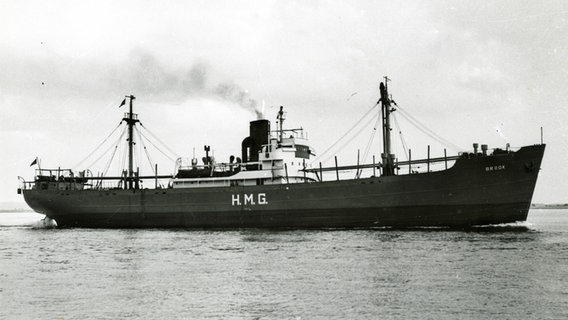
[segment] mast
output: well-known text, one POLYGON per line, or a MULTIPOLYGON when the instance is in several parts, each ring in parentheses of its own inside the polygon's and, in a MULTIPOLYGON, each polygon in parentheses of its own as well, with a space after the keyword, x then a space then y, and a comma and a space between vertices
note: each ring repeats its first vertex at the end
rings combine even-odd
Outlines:
POLYGON ((393 110, 391 108, 391 101, 388 92, 388 84, 389 78, 385 76, 385 83, 381 82, 379 87, 381 96, 380 100, 381 104, 382 121, 383 139, 383 152, 381 155, 383 163, 383 175, 388 176, 394 175, 394 156, 391 152, 391 137, 390 130, 391 132, 390 121, 390 114, 393 110))
POLYGON ((125 97, 130 99, 129 108, 130 106, 129 113, 122 119, 127 122, 128 128, 128 159, 129 163, 128 172, 128 189, 133 189, 134 183, 133 157, 133 148, 134 144, 133 129, 134 125, 139 121, 136 114, 133 114, 133 100, 136 98, 132 95, 130 95, 125 97))
POLYGON ((283 141, 283 123, 285 119, 285 115, 283 110, 283 106, 280 106, 280 110, 279 110, 277 118, 279 121, 279 143, 282 143, 283 141))

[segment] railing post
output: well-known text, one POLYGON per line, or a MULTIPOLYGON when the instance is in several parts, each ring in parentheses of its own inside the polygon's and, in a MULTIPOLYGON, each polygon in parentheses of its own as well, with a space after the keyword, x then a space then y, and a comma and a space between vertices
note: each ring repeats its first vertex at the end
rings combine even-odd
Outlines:
POLYGON ((356 175, 356 179, 359 179, 360 174, 359 173, 360 157, 360 149, 358 149, 357 158, 357 166, 356 175))
POLYGON ((427 158, 427 172, 430 172, 430 145, 428 145, 427 158))
POLYGON ((158 165, 156 162, 155 167, 155 189, 157 189, 158 181, 158 165))
POLYGON ((376 172, 375 159, 375 155, 373 155, 373 176, 376 177, 376 172))
POLYGON ((408 171, 409 169, 409 174, 411 174, 411 170, 412 166, 411 167, 412 162, 411 149, 409 149, 409 167, 408 171))
POLYGON ((447 155, 446 148, 444 148, 444 156, 445 168, 447 171, 447 155))
POLYGON ((337 156, 335 156, 335 160, 336 176, 338 182, 339 180, 338 167, 337 156))

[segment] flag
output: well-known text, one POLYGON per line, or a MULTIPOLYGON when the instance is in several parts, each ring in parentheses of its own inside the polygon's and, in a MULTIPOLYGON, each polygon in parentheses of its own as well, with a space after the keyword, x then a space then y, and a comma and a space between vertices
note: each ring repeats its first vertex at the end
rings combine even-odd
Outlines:
POLYGON ((36 157, 32 163, 29 165, 32 166, 38 163, 38 158, 36 157))
POLYGON ((126 102, 126 98, 124 99, 123 100, 119 106, 119 108, 123 106, 123 104, 124 106, 126 102))

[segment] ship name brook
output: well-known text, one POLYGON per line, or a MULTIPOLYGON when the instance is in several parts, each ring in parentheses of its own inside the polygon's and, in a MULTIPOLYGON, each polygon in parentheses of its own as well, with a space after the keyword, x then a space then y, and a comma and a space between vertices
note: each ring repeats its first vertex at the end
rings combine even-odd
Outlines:
POLYGON ((485 170, 488 171, 492 171, 505 170, 505 165, 496 165, 492 166, 489 166, 485 167, 485 170))
POLYGON ((239 194, 232 194, 232 198, 231 205, 242 205, 240 204, 249 205, 265 205, 269 203, 266 200, 266 194, 264 193, 259 193, 257 194, 243 194, 243 204, 241 201, 241 195, 239 194))

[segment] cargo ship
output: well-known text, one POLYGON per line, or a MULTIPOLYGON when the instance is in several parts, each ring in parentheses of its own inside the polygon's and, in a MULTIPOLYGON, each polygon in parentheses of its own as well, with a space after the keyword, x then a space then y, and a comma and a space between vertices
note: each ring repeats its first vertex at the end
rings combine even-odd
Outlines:
POLYGON ((55 221, 59 227, 116 228, 350 228, 466 227, 526 221, 545 148, 544 143, 512 149, 508 147, 490 149, 485 145, 473 144, 473 151, 438 157, 401 161, 391 152, 391 114, 396 111, 395 104, 388 92, 387 77, 379 86, 380 98, 376 104, 382 129, 382 153, 377 161, 340 166, 325 167, 313 165, 315 153, 302 129, 288 129, 283 126, 286 114, 281 106, 276 117, 276 129, 271 131, 271 122, 263 118, 249 123, 249 136, 242 141, 240 157, 231 156, 229 163, 217 163, 206 145, 202 163, 193 158, 191 163, 178 162, 172 175, 140 175, 133 165, 134 129, 139 122, 138 115, 133 113, 134 96, 127 96, 130 108, 122 120, 128 132, 128 166, 120 177, 95 176, 67 169, 37 169, 33 181, 22 179, 18 191, 33 210, 55 221), (167 179, 167 185, 158 185, 158 179, 167 179), (413 170, 419 165, 427 170, 413 170), (347 178, 345 172, 356 172, 347 178))

